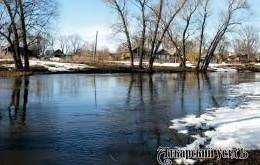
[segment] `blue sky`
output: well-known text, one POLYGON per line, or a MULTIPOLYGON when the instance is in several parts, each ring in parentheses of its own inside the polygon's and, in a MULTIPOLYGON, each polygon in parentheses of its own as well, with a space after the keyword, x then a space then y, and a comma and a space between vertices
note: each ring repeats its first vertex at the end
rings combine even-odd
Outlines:
MULTIPOLYGON (((91 42, 94 40, 96 31, 99 31, 100 38, 99 41, 99 46, 101 47, 106 46, 112 49, 116 49, 116 39, 111 29, 112 24, 115 22, 115 16, 110 8, 104 4, 105 3, 101 0, 59 0, 60 6, 60 15, 58 19, 58 23, 57 34, 60 35, 78 34, 82 36, 85 41, 91 42)), ((249 0, 252 10, 253 14, 249 20, 251 22, 255 23, 260 29, 260 0, 249 0)), ((221 3, 221 0, 213 0, 214 3, 221 3)))
POLYGON ((113 15, 112 10, 101 1, 103 0, 62 0, 58 2, 61 4, 60 10, 59 8, 60 12, 58 19, 58 25, 57 32, 59 35, 63 35, 78 34, 82 36, 85 41, 92 42, 95 38, 96 31, 99 31, 99 46, 115 47, 115 39, 113 39, 113 33, 111 27, 115 19, 115 15, 113 15))

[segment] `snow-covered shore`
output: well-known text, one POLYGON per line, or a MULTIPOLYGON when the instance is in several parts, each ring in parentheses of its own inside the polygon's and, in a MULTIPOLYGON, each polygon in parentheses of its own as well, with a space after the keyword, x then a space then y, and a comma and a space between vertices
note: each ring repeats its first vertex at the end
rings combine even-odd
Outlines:
MULTIPOLYGON (((217 72, 237 72, 237 69, 236 69, 229 67, 224 63, 222 64, 210 64, 209 69, 212 70, 216 71, 217 72)), ((178 68, 180 65, 180 63, 172 63, 162 62, 164 63, 155 62, 154 65, 156 67, 169 67, 178 68)), ((120 64, 130 66, 130 62, 128 61, 109 61, 112 63, 120 64)), ((196 66, 196 65, 188 62, 186 65, 188 66, 186 67, 195 68, 196 66)), ((148 62, 143 62, 144 66, 148 66, 149 65, 148 62)), ((139 65, 139 62, 134 62, 134 65, 137 66, 139 65)))
MULTIPOLYGON (((33 59, 31 60, 30 61, 30 65, 33 67, 43 67, 47 69, 51 72, 59 72, 74 71, 81 70, 85 69, 94 68, 94 67, 83 64, 68 63, 64 63, 56 61, 51 61, 41 60, 33 59)), ((15 68, 15 65, 13 64, 2 64, 1 66, 12 69, 13 68, 15 68)), ((6 59, 5 61, 7 61, 6 59)))
POLYGON ((188 134, 191 129, 195 129, 202 133, 203 136, 198 135, 190 135, 196 139, 192 144, 187 145, 186 149, 199 149, 200 145, 210 148, 219 149, 223 149, 242 148, 248 150, 260 150, 260 86, 260 82, 254 82, 252 83, 246 83, 235 85, 230 89, 229 93, 230 99, 234 99, 238 98, 242 99, 240 103, 236 108, 232 109, 228 107, 212 108, 208 112, 204 114, 199 117, 193 116, 188 116, 184 118, 180 119, 173 120, 170 129, 174 129, 181 133, 188 134))
MULTIPOLYGON (((59 72, 74 71, 78 71, 80 70, 98 68, 91 66, 87 65, 78 63, 69 63, 61 62, 60 58, 53 58, 49 60, 30 59, 30 64, 33 68, 35 66, 42 67, 43 67, 47 69, 51 72, 59 72)), ((224 63, 220 64, 212 64, 214 63, 210 64, 208 69, 211 71, 220 72, 238 72, 238 70, 244 67, 245 71, 247 68, 242 65, 244 64, 239 64, 232 66, 228 64, 224 63)), ((159 67, 168 69, 172 68, 172 70, 179 69, 180 63, 157 62, 156 62, 154 64, 155 67, 159 67)), ((0 66, 11 70, 16 67, 15 66, 14 64, 10 63, 14 60, 10 59, 0 59, 0 66)), ((103 64, 107 63, 112 69, 114 63, 116 67, 119 63, 121 65, 130 66, 130 62, 128 61, 102 61, 103 64)), ((187 67, 194 69, 195 69, 196 65, 189 62, 186 63, 187 67)), ((138 67, 139 63, 138 61, 134 62, 134 65, 138 67)), ((148 67, 148 62, 143 63, 145 67, 148 67)), ((258 67, 256 66, 260 66, 260 64, 255 64, 254 66, 258 67)), ((259 69, 256 71, 260 71, 260 67, 259 69)), ((253 68, 248 68, 249 70, 253 68)))
POLYGON ((68 63, 64 63, 52 61, 33 60, 30 61, 31 66, 42 66, 48 69, 49 71, 54 72, 66 71, 79 70, 90 68, 94 68, 93 67, 83 64, 68 63))

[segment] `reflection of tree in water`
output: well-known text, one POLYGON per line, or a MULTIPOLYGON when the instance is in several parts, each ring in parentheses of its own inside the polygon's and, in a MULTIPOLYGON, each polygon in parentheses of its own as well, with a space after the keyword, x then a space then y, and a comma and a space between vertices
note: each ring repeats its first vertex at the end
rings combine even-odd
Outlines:
POLYGON ((186 80, 186 73, 183 73, 179 76, 181 76, 181 108, 184 112, 185 108, 185 94, 186 80))
POLYGON ((214 94, 211 82, 207 74, 202 74, 203 81, 204 79, 207 84, 208 90, 209 92, 208 93, 212 96, 210 96, 213 103, 214 108, 215 107, 219 107, 219 105, 214 95, 214 94))
MULTIPOLYGON (((132 74, 130 77, 126 100, 126 102, 129 106, 131 102, 131 98, 134 98, 139 102, 132 108, 139 111, 134 111, 136 123, 133 126, 133 128, 137 129, 136 133, 141 146, 137 147, 139 148, 138 152, 145 153, 151 155, 156 156, 156 150, 159 146, 169 144, 173 142, 179 143, 184 143, 185 138, 177 136, 176 133, 168 129, 167 121, 163 119, 167 116, 167 110, 163 109, 161 102, 163 99, 159 96, 166 97, 172 97, 170 96, 165 96, 168 95, 169 90, 168 87, 172 85, 176 87, 174 82, 169 82, 167 76, 155 74, 156 75, 140 74, 136 75, 132 74), (170 134, 170 138, 166 135, 170 134)), ((169 81, 175 81, 173 78, 169 81)), ((185 86, 182 87, 185 88, 185 86)))
POLYGON ((131 74, 130 77, 126 100, 126 103, 129 105, 131 103, 133 95, 136 95, 136 93, 133 93, 137 91, 139 96, 138 102, 139 102, 138 106, 143 106, 145 102, 144 94, 145 92, 149 92, 150 102, 149 102, 151 105, 155 103, 153 102, 156 101, 158 92, 154 84, 153 75, 151 74, 145 74, 139 73, 141 74, 131 74), (145 87, 147 87, 146 84, 148 84, 148 89, 145 87))
POLYGON ((198 102, 198 110, 197 117, 201 115, 202 109, 202 103, 201 88, 201 84, 200 80, 201 82, 200 74, 198 73, 196 74, 197 78, 197 82, 198 86, 197 92, 198 102))
MULTIPOLYGON (((213 89, 211 79, 207 75, 186 73, 181 74, 176 74, 162 75, 158 74, 150 75, 143 74, 133 75, 135 74, 130 75, 129 83, 126 100, 127 105, 134 106, 130 109, 135 109, 137 114, 138 127, 144 128, 148 128, 148 132, 141 131, 138 133, 139 139, 145 147, 150 141, 147 137, 152 137, 154 145, 159 146, 165 144, 165 131, 162 130, 168 128, 162 125, 162 119, 171 120, 176 116, 169 116, 171 113, 171 111, 180 110, 177 108, 181 108, 183 114, 192 113, 196 115, 201 115, 202 111, 209 105, 214 107, 219 105, 217 100, 215 96, 216 92, 224 92, 222 91, 215 91, 215 85, 213 89), (132 102, 131 98, 135 98, 135 102, 132 102), (165 110, 162 106, 166 106, 165 110), (158 120, 153 120, 156 118, 157 116, 158 120), (189 111, 189 108, 192 109, 192 111, 189 111)), ((181 135, 171 130, 172 140, 177 144, 186 144, 186 142, 191 140, 191 138, 181 135)), ((219 89, 224 90, 221 88, 221 84, 219 89)), ((220 84, 216 84, 217 86, 220 84)))
POLYGON ((96 76, 97 75, 93 74, 93 81, 94 95, 95 105, 96 109, 98 104, 97 103, 97 91, 96 80, 96 76))
POLYGON ((132 72, 131 77, 128 90, 127 95, 126 103, 129 105, 131 101, 131 94, 133 89, 134 81, 134 75, 132 72))
POLYGON ((9 107, 8 106, 9 118, 10 120, 13 124, 19 120, 20 120, 19 122, 23 125, 27 124, 26 123, 26 114, 28 101, 28 97, 29 91, 28 92, 29 81, 29 77, 23 77, 25 78, 19 77, 15 79, 13 85, 13 90, 9 107), (22 106, 19 105, 22 103, 22 106))
MULTIPOLYGON (((177 87, 179 92, 180 106, 183 112, 183 114, 187 114, 187 109, 189 104, 194 104, 193 111, 197 110, 195 114, 200 115, 203 110, 208 107, 217 107, 220 105, 216 95, 220 94, 224 95, 225 91, 221 82, 213 82, 214 86, 212 85, 212 81, 208 75, 206 74, 202 74, 196 73, 198 74, 188 73, 181 73, 183 74, 178 74, 178 85, 177 87)), ((221 81, 222 76, 217 76, 217 80, 221 81)))

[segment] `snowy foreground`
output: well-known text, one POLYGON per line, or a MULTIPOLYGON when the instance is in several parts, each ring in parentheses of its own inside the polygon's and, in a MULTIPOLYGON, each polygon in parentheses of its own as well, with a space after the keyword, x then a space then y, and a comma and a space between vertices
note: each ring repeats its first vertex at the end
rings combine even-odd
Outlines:
MULTIPOLYGON (((196 140, 191 144, 187 145, 184 149, 192 150, 199 149, 200 145, 210 148, 217 149, 222 149, 243 148, 247 150, 256 150, 260 149, 260 86, 260 82, 254 82, 252 83, 246 83, 235 85, 230 89, 229 94, 230 99, 238 98, 242 99, 239 105, 234 109, 227 107, 215 108, 208 110, 208 112, 204 114, 199 117, 192 116, 188 116, 181 119, 177 119, 172 121, 173 125, 169 129, 174 129, 181 133, 188 134, 191 128, 202 131, 203 136, 197 135, 192 135, 196 140)), ((181 160, 184 162, 181 163, 189 164, 187 160, 181 160)), ((177 160, 180 164, 181 161, 177 160)))

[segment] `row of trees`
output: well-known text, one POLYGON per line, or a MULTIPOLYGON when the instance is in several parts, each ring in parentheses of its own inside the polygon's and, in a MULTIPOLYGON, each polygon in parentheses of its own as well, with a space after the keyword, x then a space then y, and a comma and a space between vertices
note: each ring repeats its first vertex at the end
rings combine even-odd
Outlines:
POLYGON ((21 70, 30 70, 29 59, 29 49, 30 43, 34 43, 38 40, 40 35, 45 34, 52 20, 56 14, 57 8, 57 2, 54 0, 40 0, 42 1, 36 0, 0 0, 0 34, 1 40, 3 40, 6 45, 10 46, 13 57, 15 63, 16 69, 21 70), (24 58, 21 58, 23 54, 24 58))
POLYGON ((58 45, 61 51, 65 54, 77 54, 81 48, 82 48, 85 43, 81 37, 79 35, 75 34, 74 35, 70 35, 66 36, 66 35, 59 36, 57 40, 58 40, 58 45))
POLYGON ((57 49, 61 50, 65 55, 70 55, 77 54, 81 48, 82 48, 85 43, 82 38, 78 35, 77 34, 67 35, 61 35, 57 37, 52 36, 54 35, 48 34, 44 34, 37 37, 36 37, 38 41, 35 44, 37 50, 39 50, 38 52, 38 56, 41 57, 47 56, 48 52, 54 52, 56 48, 57 49))
POLYGON ((114 27, 125 35, 128 50, 130 53, 131 61, 131 65, 134 66, 134 56, 133 49, 136 45, 141 48, 139 62, 139 67, 142 68, 144 55, 148 49, 149 55, 149 69, 152 71, 156 53, 158 52, 160 48, 167 45, 175 49, 178 56, 181 60, 181 66, 185 70, 187 58, 187 47, 191 40, 195 40, 200 41, 197 48, 198 56, 197 70, 206 71, 217 50, 226 34, 242 23, 243 19, 243 13, 248 11, 249 6, 247 0, 224 0, 226 4, 220 13, 216 12, 212 7, 212 0, 129 0, 104 0, 108 5, 114 9, 118 17, 118 23, 116 23, 114 27), (138 39, 137 45, 134 44, 136 35, 138 39), (200 59, 205 55, 205 61, 200 59))
POLYGON ((61 50, 64 54, 65 55, 77 55, 81 53, 83 52, 81 51, 94 51, 94 43, 92 42, 88 42, 84 40, 83 39, 80 35, 76 34, 72 34, 68 35, 61 35, 56 37, 52 36, 46 36, 42 37, 41 43, 40 46, 43 50, 41 54, 41 56, 44 56, 48 50, 53 51, 56 49, 61 50))

